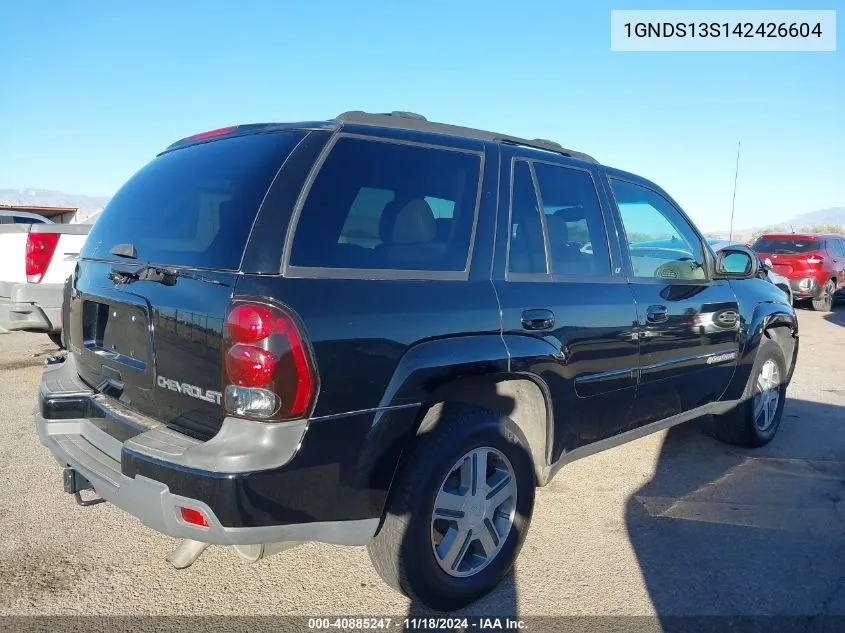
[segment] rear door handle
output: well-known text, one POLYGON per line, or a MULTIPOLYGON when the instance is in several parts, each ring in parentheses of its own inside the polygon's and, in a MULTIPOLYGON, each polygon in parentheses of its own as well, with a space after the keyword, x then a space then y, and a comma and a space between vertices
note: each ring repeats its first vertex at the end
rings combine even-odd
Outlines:
POLYGON ((533 309, 522 312, 521 319, 522 327, 527 330, 544 330, 551 329, 555 324, 554 314, 551 310, 545 309, 533 309))
POLYGON ((654 323, 664 322, 668 320, 668 310, 666 306, 660 305, 652 305, 647 308, 646 315, 647 321, 654 323))

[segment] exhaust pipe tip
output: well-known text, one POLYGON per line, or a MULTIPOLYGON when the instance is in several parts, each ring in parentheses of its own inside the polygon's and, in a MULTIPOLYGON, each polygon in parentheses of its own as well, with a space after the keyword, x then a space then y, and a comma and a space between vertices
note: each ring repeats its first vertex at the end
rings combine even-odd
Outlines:
POLYGON ((259 544, 233 545, 232 547, 238 556, 246 563, 251 564, 263 559, 292 548, 302 543, 295 541, 283 541, 281 542, 259 544))
POLYGON ((183 569, 192 565, 199 557, 209 545, 209 543, 188 539, 183 539, 178 546, 167 555, 166 559, 175 569, 183 569))

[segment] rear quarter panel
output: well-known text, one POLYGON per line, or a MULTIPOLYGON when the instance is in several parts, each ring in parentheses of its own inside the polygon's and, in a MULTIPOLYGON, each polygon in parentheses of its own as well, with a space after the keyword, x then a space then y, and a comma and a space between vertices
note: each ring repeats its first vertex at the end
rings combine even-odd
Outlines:
POLYGON ((63 283, 72 274, 80 251, 87 237, 90 225, 68 225, 63 229, 46 231, 47 226, 55 229, 56 225, 41 225, 46 229, 35 228, 35 232, 42 232, 59 233, 60 235, 53 257, 41 283, 63 283))
POLYGON ((0 282, 21 283, 26 283, 25 264, 25 250, 29 225, 8 225, 0 226, 0 282))
POLYGON ((40 283, 45 284, 62 283, 72 274, 78 254, 84 243, 91 226, 71 224, 67 225, 55 224, 19 224, 0 226, 0 281, 15 283, 27 283, 25 263, 27 238, 29 233, 40 233, 59 234, 59 240, 47 270, 40 283))

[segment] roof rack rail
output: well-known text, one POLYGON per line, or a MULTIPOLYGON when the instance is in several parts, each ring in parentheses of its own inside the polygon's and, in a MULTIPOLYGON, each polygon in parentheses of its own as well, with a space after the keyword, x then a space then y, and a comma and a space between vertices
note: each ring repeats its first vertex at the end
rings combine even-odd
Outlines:
POLYGON ((346 111, 334 118, 339 121, 348 121, 363 115, 363 116, 372 117, 374 116, 379 117, 393 117, 417 120, 422 121, 428 121, 427 118, 420 114, 408 111, 392 111, 388 113, 369 113, 362 111, 346 111))
POLYGON ((565 148, 557 142, 546 139, 528 139, 465 127, 428 121, 424 116, 415 113, 402 111, 393 111, 389 113, 369 113, 361 111, 347 111, 337 116, 334 120, 344 123, 377 126, 461 136, 482 140, 492 141, 528 147, 556 153, 569 157, 589 162, 598 163, 596 159, 587 154, 565 148))

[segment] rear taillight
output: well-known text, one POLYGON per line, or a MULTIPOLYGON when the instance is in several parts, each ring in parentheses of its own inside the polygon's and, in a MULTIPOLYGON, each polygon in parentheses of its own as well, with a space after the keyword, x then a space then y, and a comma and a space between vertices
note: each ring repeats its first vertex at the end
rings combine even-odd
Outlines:
POLYGON ((806 258, 806 262, 809 264, 813 265, 817 265, 821 264, 824 260, 822 259, 824 258, 819 255, 811 255, 806 258))
POLYGON ((56 248, 59 238, 59 234, 43 233, 29 233, 27 238, 26 249, 25 264, 27 280, 30 283, 39 283, 42 279, 48 268, 56 248))
POLYGON ((270 421, 280 421, 297 419, 307 416, 312 409, 317 390, 317 377, 311 353, 299 322, 289 309, 264 299, 235 299, 231 304, 227 313, 224 337, 223 358, 224 373, 223 382, 224 404, 227 413, 241 417, 270 421))

